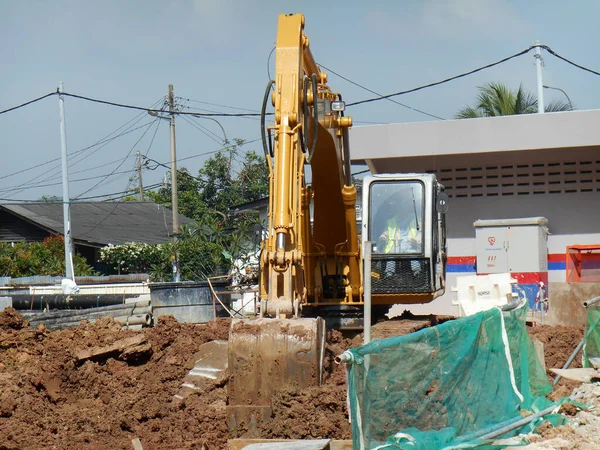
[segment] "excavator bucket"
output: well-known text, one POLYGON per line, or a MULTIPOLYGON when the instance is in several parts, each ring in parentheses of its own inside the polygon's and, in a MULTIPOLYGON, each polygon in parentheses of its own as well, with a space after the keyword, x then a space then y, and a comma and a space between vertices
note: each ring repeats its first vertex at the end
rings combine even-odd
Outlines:
POLYGON ((229 337, 229 369, 231 377, 228 384, 229 394, 228 416, 230 429, 235 429, 241 426, 251 430, 256 430, 257 424, 268 420, 271 414, 271 398, 274 392, 289 385, 293 385, 299 388, 319 385, 322 381, 326 329, 324 320, 320 318, 276 319, 258 318, 260 319, 232 319, 229 337))

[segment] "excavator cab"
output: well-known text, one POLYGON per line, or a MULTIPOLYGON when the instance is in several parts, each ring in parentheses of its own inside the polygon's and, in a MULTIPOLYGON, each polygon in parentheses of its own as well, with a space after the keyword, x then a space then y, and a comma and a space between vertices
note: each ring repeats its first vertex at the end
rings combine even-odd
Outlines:
POLYGON ((363 183, 363 204, 362 241, 371 243, 371 292, 376 304, 415 303, 425 303, 444 293, 446 253, 445 216, 448 205, 448 196, 433 174, 383 174, 364 178, 363 183))

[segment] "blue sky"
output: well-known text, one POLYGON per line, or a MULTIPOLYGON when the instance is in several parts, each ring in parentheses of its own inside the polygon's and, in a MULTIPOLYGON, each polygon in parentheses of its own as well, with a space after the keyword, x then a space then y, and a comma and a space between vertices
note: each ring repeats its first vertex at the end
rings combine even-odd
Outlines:
MULTIPOLYGON (((306 29, 316 61, 361 85, 385 95, 436 81, 482 66, 523 50, 538 40, 572 61, 600 71, 599 34, 595 32, 600 11, 600 1, 423 0, 298 2, 284 1, 184 0, 80 1, 72 0, 32 1, 0 0, 0 36, 4 47, 0 83, 0 111, 52 91, 63 80, 67 92, 134 105, 149 106, 161 100, 171 82, 177 96, 194 101, 178 100, 183 109, 244 112, 207 103, 258 111, 268 78, 268 56, 274 45, 279 13, 302 12, 306 17, 306 29)), ((134 173, 136 149, 161 162, 169 162, 169 139, 167 122, 149 124, 155 119, 137 112, 66 98, 68 153, 86 148, 136 117, 142 127, 101 147, 83 151, 70 161, 70 196, 96 196, 126 190, 134 173), (104 180, 103 176, 112 172, 116 174, 104 180)), ((61 157, 57 97, 53 97, 0 117, 0 138, 3 162, 0 172, 0 199, 36 199, 43 195, 61 195, 60 160, 11 176, 16 172, 61 157), (31 190, 32 183, 44 185, 31 190)), ((408 106, 450 120, 458 109, 473 102, 477 85, 500 80, 515 90, 520 84, 535 93, 536 72, 532 52, 504 64, 451 83, 395 98, 408 106)), ((597 109, 600 102, 600 77, 577 69, 544 52, 544 83, 565 90, 577 109, 597 109)), ((221 148, 222 132, 218 124, 206 119, 177 119, 178 163, 196 173, 207 157, 201 155, 221 148)), ((357 125, 435 120, 426 115, 387 101, 380 101, 347 109, 357 125)), ((253 141, 260 136, 259 121, 247 118, 218 118, 228 137, 253 141)), ((374 96, 330 73, 329 85, 349 102, 374 96)), ((160 182, 167 169, 144 170, 144 185, 160 182)), ((565 99, 560 92, 545 90, 545 101, 565 99)), ((262 152, 260 141, 243 148, 262 152)))

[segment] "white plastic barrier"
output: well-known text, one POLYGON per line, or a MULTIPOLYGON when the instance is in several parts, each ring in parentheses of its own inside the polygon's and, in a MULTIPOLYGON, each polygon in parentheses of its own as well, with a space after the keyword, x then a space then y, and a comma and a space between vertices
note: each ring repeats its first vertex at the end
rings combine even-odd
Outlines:
POLYGON ((503 306, 513 299, 513 292, 512 285, 518 282, 511 277, 511 273, 500 273, 502 274, 478 275, 473 275, 457 277, 457 286, 451 290, 457 293, 457 301, 452 303, 459 306, 459 314, 462 316, 467 316, 499 306, 503 306))

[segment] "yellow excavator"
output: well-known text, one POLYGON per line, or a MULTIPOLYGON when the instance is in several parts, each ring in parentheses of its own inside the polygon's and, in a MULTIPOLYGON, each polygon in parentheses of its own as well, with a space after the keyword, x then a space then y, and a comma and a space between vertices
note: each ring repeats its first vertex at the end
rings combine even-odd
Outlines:
POLYGON ((445 218, 448 196, 433 174, 388 174, 365 177, 362 187, 362 208, 357 209, 357 191, 352 180, 348 131, 353 119, 345 115, 343 97, 328 86, 327 77, 315 61, 304 29, 305 19, 302 14, 282 15, 279 19, 275 53, 275 79, 268 83, 262 106, 261 128, 270 184, 268 238, 263 242, 260 263, 260 319, 233 319, 229 339, 229 419, 231 428, 252 427, 269 418, 272 392, 286 385, 308 386, 321 383, 326 329, 359 329, 362 325, 365 276, 370 276, 371 318, 380 319, 394 304, 427 303, 444 293, 446 254, 445 218), (371 266, 363 270, 362 247, 369 242, 371 266), (272 125, 266 123, 269 99, 274 108, 272 125), (362 219, 357 222, 357 210, 362 219))

